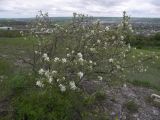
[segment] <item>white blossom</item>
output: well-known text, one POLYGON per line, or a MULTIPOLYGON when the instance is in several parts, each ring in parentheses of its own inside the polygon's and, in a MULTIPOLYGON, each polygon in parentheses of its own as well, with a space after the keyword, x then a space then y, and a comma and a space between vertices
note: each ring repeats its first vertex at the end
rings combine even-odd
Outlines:
POLYGON ((91 66, 88 67, 90 68, 88 69, 93 70, 93 67, 91 66))
POLYGON ((77 53, 77 55, 80 59, 81 58, 83 57, 82 53, 77 53))
POLYGON ((40 87, 44 87, 44 85, 41 81, 37 81, 36 84, 36 85, 40 87))
POLYGON ((78 72, 77 74, 80 78, 81 79, 83 77, 84 73, 82 72, 78 72))
POLYGON ((120 69, 121 68, 120 65, 116 65, 117 69, 120 69))
POLYGON ((143 55, 143 52, 140 52, 140 55, 143 55))
POLYGON ((44 57, 42 58, 48 57, 48 56, 45 52, 42 57, 44 57))
POLYGON ((135 58, 134 54, 132 57, 133 58, 135 58))
POLYGON ((108 25, 107 27, 106 25, 105 30, 108 31, 109 29, 108 25))
POLYGON ((131 49, 130 43, 129 45, 128 43, 128 48, 131 49))
POLYGON ((72 56, 68 53, 67 56, 68 57, 72 56))
POLYGON ((98 76, 98 78, 101 82, 103 79, 103 77, 102 76, 98 76))
POLYGON ((102 41, 98 40, 97 39, 97 43, 100 43, 102 41))
POLYGON ((20 31, 20 34, 23 34, 23 31, 20 31))
POLYGON ((57 74, 57 71, 53 70, 52 73, 53 75, 57 74))
POLYGON ((128 86, 125 84, 123 84, 123 87, 126 88, 128 86))
POLYGON ((38 51, 35 51, 35 54, 38 54, 38 51))
POLYGON ((79 62, 83 63, 84 61, 84 59, 83 58, 79 58, 79 62))
POLYGON ((89 63, 92 64, 93 63, 92 60, 89 60, 89 63))
POLYGON ((113 63, 114 60, 112 59, 114 58, 110 58, 109 61, 111 63, 113 63))
POLYGON ((41 26, 42 25, 39 21, 38 25, 41 26))
POLYGON ((62 58, 62 63, 66 63, 67 62, 66 58, 62 58))
POLYGON ((127 20, 125 23, 126 24, 128 24, 127 20))
POLYGON ((58 62, 60 59, 57 57, 55 57, 54 60, 54 62, 58 62))
POLYGON ((118 24, 118 27, 121 27, 122 25, 123 24, 118 24))
POLYGON ((70 87, 72 90, 76 90, 77 88, 74 81, 70 81, 69 83, 70 87))
POLYGON ((49 61, 50 60, 49 57, 44 58, 45 61, 49 61))
POLYGON ((90 48, 91 53, 92 52, 95 52, 97 50, 94 48, 90 48))
POLYGON ((126 56, 124 52, 123 56, 125 59, 126 56))
POLYGON ((47 54, 45 52, 42 57, 43 57, 45 61, 49 61, 49 58, 47 54))
POLYGON ((65 92, 66 91, 66 87, 63 85, 61 84, 59 85, 61 92, 65 92))
POLYGON ((57 79, 57 82, 61 81, 59 80, 61 79, 57 79))
POLYGON ((45 70, 45 75, 48 79, 50 77, 50 73, 48 69, 46 72, 45 70))
POLYGON ((49 77, 49 83, 52 83, 53 79, 52 77, 49 77))
POLYGON ((124 36, 121 36, 121 40, 124 40, 124 36))
POLYGON ((71 51, 72 55, 75 51, 73 50, 71 51))
POLYGON ((97 63, 95 62, 92 64, 97 65, 97 63))
POLYGON ((127 26, 132 27, 132 25, 130 24, 127 26))
POLYGON ((41 68, 38 72, 41 76, 42 75, 45 73, 45 70, 41 68))
POLYGON ((115 38, 115 36, 112 36, 113 41, 115 38))
POLYGON ((89 46, 85 46, 83 47, 87 49, 88 47, 89 46))
POLYGON ((91 33, 94 34, 94 30, 91 30, 91 33))
POLYGON ((132 32, 132 26, 129 26, 129 28, 132 32))

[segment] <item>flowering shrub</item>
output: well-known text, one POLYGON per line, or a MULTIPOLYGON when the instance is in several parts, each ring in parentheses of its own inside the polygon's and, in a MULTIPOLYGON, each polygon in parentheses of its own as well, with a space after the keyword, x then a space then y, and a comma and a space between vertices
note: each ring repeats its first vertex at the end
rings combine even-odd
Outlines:
POLYGON ((22 96, 19 96, 15 105, 16 110, 15 119, 27 119, 68 120, 92 119, 92 118, 101 120, 102 115, 105 110, 102 103, 105 98, 106 100, 105 92, 100 91, 99 88, 103 89, 102 85, 105 86, 115 81, 120 81, 125 80, 125 76, 128 72, 133 71, 146 72, 148 67, 143 65, 144 62, 149 60, 158 59, 155 53, 150 54, 137 50, 130 45, 128 39, 134 32, 131 25, 129 23, 129 16, 128 18, 124 12, 123 20, 118 26, 113 28, 102 25, 100 21, 96 21, 92 18, 79 14, 74 13, 71 21, 63 25, 54 24, 56 23, 48 17, 48 14, 43 14, 41 11, 31 27, 31 34, 35 41, 33 45, 33 53, 31 65, 35 74, 36 81, 34 81, 34 87, 22 96), (96 89, 93 91, 89 89, 89 88, 96 89), (97 87, 93 87, 96 83, 97 87))
POLYGON ((40 15, 35 18, 37 18, 33 28, 32 29, 32 34, 37 42, 34 46, 33 68, 38 74, 36 85, 43 88, 48 87, 56 86, 63 92, 69 90, 84 91, 85 90, 82 84, 84 81, 89 80, 103 82, 108 82, 112 80, 121 80, 125 77, 125 73, 132 68, 134 70, 138 70, 142 72, 147 70, 147 66, 142 65, 144 61, 152 59, 154 56, 154 52, 151 56, 145 55, 142 53, 137 53, 136 56, 133 53, 136 49, 131 47, 129 43, 125 41, 128 34, 131 34, 133 31, 132 27, 129 23, 129 16, 128 18, 124 12, 123 20, 118 26, 117 28, 112 28, 103 26, 100 22, 93 19, 80 14, 73 13, 73 18, 71 22, 63 25, 54 24, 52 20, 48 16, 48 14, 44 14, 40 11, 40 15))

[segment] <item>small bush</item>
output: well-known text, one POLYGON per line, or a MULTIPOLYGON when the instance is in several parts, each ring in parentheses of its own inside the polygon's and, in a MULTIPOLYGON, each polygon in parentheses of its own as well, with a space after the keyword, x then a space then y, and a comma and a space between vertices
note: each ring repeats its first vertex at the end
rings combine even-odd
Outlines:
POLYGON ((20 74, 14 75, 10 77, 9 78, 8 82, 9 88, 15 92, 21 91, 22 93, 22 90, 27 89, 28 89, 34 86, 33 83, 34 83, 34 79, 32 78, 33 77, 26 74, 22 73, 20 74))
POLYGON ((103 92, 96 92, 95 97, 96 101, 102 102, 103 101, 106 99, 106 94, 103 92))
POLYGON ((128 111, 129 109, 129 112, 136 113, 134 112, 138 112, 138 105, 133 101, 129 101, 124 104, 125 109, 126 107, 128 111))
POLYGON ((84 112, 85 112, 82 100, 82 96, 81 95, 74 92, 71 93, 71 92, 62 93, 58 90, 55 88, 51 88, 53 89, 49 89, 49 91, 44 91, 40 89, 37 89, 31 92, 31 91, 24 94, 15 99, 13 106, 16 108, 15 111, 16 114, 14 116, 16 120, 20 120, 24 119, 27 120, 77 120, 81 119, 82 116, 80 115, 84 112))

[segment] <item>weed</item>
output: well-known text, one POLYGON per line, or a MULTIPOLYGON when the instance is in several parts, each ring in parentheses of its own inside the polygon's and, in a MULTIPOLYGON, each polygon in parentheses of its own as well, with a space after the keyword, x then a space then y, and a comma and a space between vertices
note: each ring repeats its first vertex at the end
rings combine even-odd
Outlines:
POLYGON ((131 101, 126 102, 124 105, 125 109, 126 107, 128 111, 129 109, 129 112, 136 113, 134 112, 138 112, 138 106, 135 102, 131 100, 131 101))

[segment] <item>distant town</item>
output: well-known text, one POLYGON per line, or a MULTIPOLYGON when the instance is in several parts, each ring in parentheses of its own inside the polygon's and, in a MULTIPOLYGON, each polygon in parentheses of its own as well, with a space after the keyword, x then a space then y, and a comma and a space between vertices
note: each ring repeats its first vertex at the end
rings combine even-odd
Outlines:
MULTIPOLYGON (((134 30, 137 35, 143 35, 147 36, 160 32, 160 18, 131 18, 130 21, 131 25, 132 25, 134 30)), ((18 19, 0 19, 0 30, 14 30, 23 31, 28 30, 27 26, 29 25, 34 18, 20 18, 18 19)), ((122 18, 118 17, 94 17, 94 20, 100 20, 101 23, 107 26, 115 26, 121 22, 122 18)), ((50 18, 54 21, 58 23, 62 23, 70 21, 73 18, 69 17, 57 17, 53 18, 50 18)))

